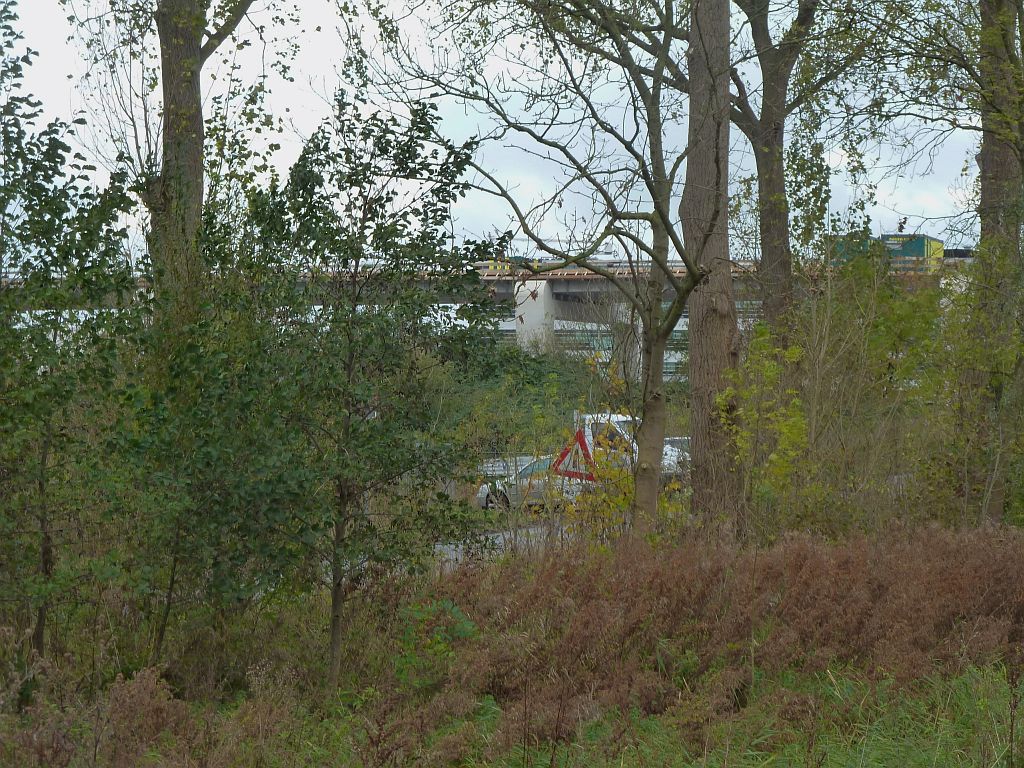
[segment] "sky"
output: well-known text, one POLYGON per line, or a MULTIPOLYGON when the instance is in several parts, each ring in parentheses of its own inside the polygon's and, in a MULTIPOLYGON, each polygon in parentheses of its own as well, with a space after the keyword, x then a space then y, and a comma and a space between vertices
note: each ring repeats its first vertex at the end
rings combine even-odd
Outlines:
MULTIPOLYGON (((872 161, 877 187, 877 202, 869 209, 875 233, 895 231, 902 219, 907 218, 906 231, 926 233, 946 240, 948 246, 970 245, 973 233, 963 233, 963 211, 969 207, 969 192, 975 168, 976 138, 962 133, 946 140, 934 153, 898 174, 888 169, 894 158, 880 155, 872 161)), ((287 124, 274 164, 284 173, 300 150, 303 141, 328 113, 330 96, 340 81, 338 67, 345 46, 332 0, 298 0, 302 26, 287 31, 299 46, 291 83, 275 78, 268 106, 277 114, 286 116, 287 124)), ((27 89, 41 99, 48 116, 69 119, 92 104, 90 92, 81 86, 87 67, 66 12, 57 0, 19 0, 20 26, 26 45, 40 52, 26 76, 27 89)), ((482 163, 516 185, 521 193, 541 194, 552 186, 552 174, 542 161, 507 152, 491 150, 483 155, 482 163)), ((506 229, 510 218, 501 201, 478 195, 460 204, 456 211, 457 229, 466 235, 484 235, 506 229)), ((442 110, 444 131, 455 140, 481 131, 479 119, 452 104, 442 110)), ((848 204, 853 193, 838 176, 833 182, 833 209, 841 212, 848 204)), ((741 169, 747 154, 738 132, 734 131, 734 166, 741 169)), ((86 151, 96 150, 101 138, 85 136, 86 151)), ((252 38, 252 29, 242 26, 240 34, 252 38)), ((830 158, 838 168, 842 163, 842 156, 830 158)), ((247 66, 262 67, 257 56, 247 66)))

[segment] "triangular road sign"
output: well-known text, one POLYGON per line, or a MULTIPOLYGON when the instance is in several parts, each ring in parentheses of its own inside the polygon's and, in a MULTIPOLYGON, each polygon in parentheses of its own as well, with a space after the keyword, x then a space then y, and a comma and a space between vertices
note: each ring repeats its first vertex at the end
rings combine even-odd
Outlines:
POLYGON ((552 471, 558 475, 580 480, 595 481, 595 477, 592 471, 594 464, 591 454, 586 442, 583 429, 578 429, 570 443, 564 449, 554 464, 552 471))

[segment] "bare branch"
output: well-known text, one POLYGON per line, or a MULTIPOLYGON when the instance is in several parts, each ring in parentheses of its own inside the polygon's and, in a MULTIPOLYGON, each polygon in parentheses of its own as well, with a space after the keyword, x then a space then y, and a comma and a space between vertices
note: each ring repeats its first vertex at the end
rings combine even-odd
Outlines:
POLYGON ((200 63, 204 63, 233 32, 251 7, 254 0, 236 0, 230 8, 224 21, 218 29, 207 33, 207 38, 200 50, 200 63))

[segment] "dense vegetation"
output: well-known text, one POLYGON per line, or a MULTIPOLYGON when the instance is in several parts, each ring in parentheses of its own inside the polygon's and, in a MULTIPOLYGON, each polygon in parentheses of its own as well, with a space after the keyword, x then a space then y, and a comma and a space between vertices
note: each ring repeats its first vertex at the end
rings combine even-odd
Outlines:
POLYGON ((331 612, 326 594, 300 602, 282 595, 272 605, 231 622, 199 620, 172 630, 166 667, 127 672, 94 691, 67 663, 49 669, 20 716, 5 717, 2 758, 11 765, 640 765, 760 765, 772 755, 784 765, 1011 765, 1011 749, 1019 749, 1020 645, 1024 605, 1013 575, 1024 565, 1024 538, 1018 533, 928 531, 890 531, 884 539, 855 537, 834 546, 806 536, 754 551, 693 545, 654 548, 634 543, 603 552, 574 547, 519 554, 497 564, 467 564, 414 580, 404 576, 379 580, 351 603, 340 685, 324 696, 321 623, 331 612))
MULTIPOLYGON (((36 55, 22 46, 14 0, 0 2, 0 766, 485 765, 1017 765, 1020 761, 1024 571, 1024 250, 1024 95, 1020 9, 1010 4, 877 0, 857 14, 846 5, 734 3, 745 21, 733 39, 729 2, 499 1, 397 9, 339 3, 346 29, 343 83, 294 162, 282 168, 267 84, 223 53, 245 45, 252 0, 68 3, 96 74, 94 98, 118 105, 101 131, 82 118, 44 123, 42 106, 23 84, 36 55), (905 273, 869 238, 870 146, 923 149, 936 123, 980 132, 970 265, 905 273), (480 279, 479 262, 501 262, 521 275, 571 265, 610 283, 619 355, 574 356, 550 342, 525 351, 498 339, 498 321, 509 313, 480 279), (635 460, 596 465, 593 486, 540 512, 472 504, 485 460, 549 454, 567 441, 575 411, 635 414, 635 460), (755 217, 759 321, 744 328, 737 319, 729 234, 755 217), (490 143, 550 163, 558 191, 532 199, 485 163, 490 143), (509 205, 511 229, 461 237, 458 213, 485 195, 509 205), (456 100, 492 122, 466 143, 448 140, 441 107, 456 100), (664 436, 691 436, 689 474, 663 482, 664 436), (752 144, 756 176, 730 180, 730 123, 752 144), (684 317, 690 346, 686 377, 665 377, 665 350, 684 317), (848 210, 834 210, 829 155, 841 155, 856 195, 848 210), (392 14, 412 13, 431 32, 419 50, 392 14), (628 272, 608 272, 596 256, 614 242, 628 272), (102 171, 83 147, 99 135, 108 143, 102 171), (225 56, 226 85, 203 72, 211 56, 225 56)), ((255 31, 270 50, 302 16, 301 6, 277 1, 255 31)), ((294 53, 285 44, 268 62, 287 78, 294 53)))

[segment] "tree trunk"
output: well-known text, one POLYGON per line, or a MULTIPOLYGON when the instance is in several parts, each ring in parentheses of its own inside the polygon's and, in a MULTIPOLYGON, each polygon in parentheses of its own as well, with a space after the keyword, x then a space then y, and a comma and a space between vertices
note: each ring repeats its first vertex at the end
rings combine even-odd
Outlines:
MULTIPOLYGON (((40 453, 40 464, 36 483, 38 498, 37 504, 40 533, 40 553, 39 573, 43 584, 48 586, 53 576, 54 566, 53 545, 50 526, 50 515, 48 491, 48 466, 53 434, 52 421, 46 421, 40 453)), ((49 599, 44 597, 37 609, 36 621, 32 632, 31 643, 32 648, 39 658, 43 658, 45 654, 46 628, 49 604, 49 599)))
POLYGON ((156 291, 164 330, 171 332, 194 321, 199 303, 199 289, 202 284, 203 270, 199 241, 204 190, 204 124, 200 76, 202 65, 202 45, 206 22, 206 2, 202 0, 160 0, 155 16, 160 43, 163 108, 162 165, 158 176, 147 191, 144 199, 150 215, 149 249, 156 275, 156 291))
POLYGON ((755 118, 747 93, 741 91, 737 124, 749 140, 755 156, 758 179, 758 214, 761 255, 758 271, 762 292, 762 308, 764 319, 775 326, 792 300, 792 255, 790 247, 789 208, 785 184, 784 150, 788 92, 795 65, 806 45, 808 31, 815 25, 818 0, 801 0, 796 5, 797 14, 789 30, 781 34, 779 44, 772 43, 772 29, 769 21, 770 9, 768 3, 740 3, 746 15, 756 47, 761 77, 761 94, 760 115, 755 118))
POLYGON ((160 660, 173 605, 177 583, 177 574, 179 562, 181 557, 180 551, 182 528, 182 523, 179 518, 175 525, 174 537, 171 549, 171 565, 165 595, 164 602, 157 627, 156 635, 150 659, 150 666, 157 664, 160 660))
POLYGON ((340 531, 342 523, 335 523, 334 543, 336 551, 332 558, 332 579, 329 654, 329 663, 328 686, 332 690, 337 686, 340 674, 342 643, 343 613, 345 598, 345 573, 341 563, 337 548, 343 537, 340 531))
MULTIPOLYGON (((49 582, 53 574, 53 557, 52 542, 47 518, 45 514, 41 517, 40 574, 45 582, 49 582)), ((49 599, 44 599, 37 608, 36 619, 31 638, 31 647, 39 658, 44 658, 45 652, 46 628, 49 604, 49 599)))
POLYGON ((790 245, 788 201, 785 184, 783 130, 781 122, 774 124, 762 132, 761 139, 754 150, 758 180, 759 231, 761 248, 761 255, 758 267, 758 278, 762 294, 762 310, 765 321, 774 326, 791 303, 793 292, 792 255, 790 245))
POLYGON ((643 398, 640 425, 636 435, 637 449, 637 460, 634 477, 635 494, 634 498, 633 525, 649 525, 656 517, 660 489, 665 436, 666 404, 664 388, 664 358, 667 339, 656 331, 645 327, 643 332, 642 365, 643 398))
MULTIPOLYGON (((179 558, 176 552, 172 556, 172 560, 168 583, 165 593, 164 603, 157 628, 157 632, 150 660, 150 666, 158 663, 162 654, 162 648, 165 641, 167 629, 175 596, 176 581, 179 558)), ((175 550, 177 550, 177 540, 180 533, 176 533, 175 550)))
MULTIPOLYGON (((1001 346, 1012 341, 998 330, 1008 319, 1017 317, 1021 299, 1021 232, 1024 189, 1022 128, 1024 124, 1021 99, 1017 86, 1019 75, 1013 62, 1015 33, 1018 20, 1016 6, 1004 0, 979 0, 981 25, 979 69, 982 73, 984 96, 981 101, 982 140, 977 160, 979 168, 979 214, 981 233, 979 248, 980 280, 982 287, 977 309, 983 329, 996 329, 997 338, 990 338, 988 342, 1001 346)), ((980 441, 986 453, 980 512, 983 518, 998 521, 1002 518, 1009 491, 1007 437, 1017 429, 1016 398, 1008 396, 1022 387, 1020 381, 1004 382, 1000 376, 985 376, 984 400, 987 412, 980 441)), ((1013 375, 1015 379, 1022 375, 1022 367, 1016 364, 1013 375)))
POLYGON ((348 533, 349 522, 351 518, 351 506, 354 501, 354 496, 340 480, 336 487, 336 513, 332 545, 331 566, 331 603, 328 686, 333 691, 337 686, 340 675, 344 605, 351 588, 351 579, 343 553, 348 533))
POLYGON ((1018 19, 1015 6, 1006 0, 980 0, 981 33, 979 66, 983 80, 983 96, 981 100, 982 140, 978 157, 980 198, 978 210, 981 228, 981 249, 1001 251, 1016 261, 1020 252, 1022 185, 1021 161, 1022 133, 1021 95, 1015 90, 1019 75, 1012 61, 1013 52, 1011 48, 1018 19))
MULTIPOLYGON (((667 264, 669 251, 669 237, 665 225, 659 220, 653 220, 651 246, 657 263, 651 265, 644 285, 641 339, 641 374, 642 400, 640 422, 636 435, 637 455, 633 473, 634 493, 631 514, 633 525, 648 526, 656 519, 664 442, 666 408, 664 386, 664 357, 668 336, 664 326, 665 320, 663 307, 667 278, 664 270, 659 264, 667 264)), ((670 189, 662 166, 655 160, 654 174, 658 181, 657 187, 663 205, 667 205, 670 189)), ((652 138, 652 147, 660 154, 660 122, 654 122, 659 135, 652 138)))
POLYGON ((732 450, 717 400, 725 385, 725 372, 736 365, 738 352, 738 332, 730 263, 727 223, 727 196, 729 140, 729 55, 730 41, 728 0, 695 0, 691 13, 691 43, 689 55, 690 91, 689 137, 685 185, 680 210, 686 252, 707 272, 707 277, 694 291, 689 300, 689 317, 693 509, 709 533, 736 531, 739 493, 737 474, 733 470, 732 450))

